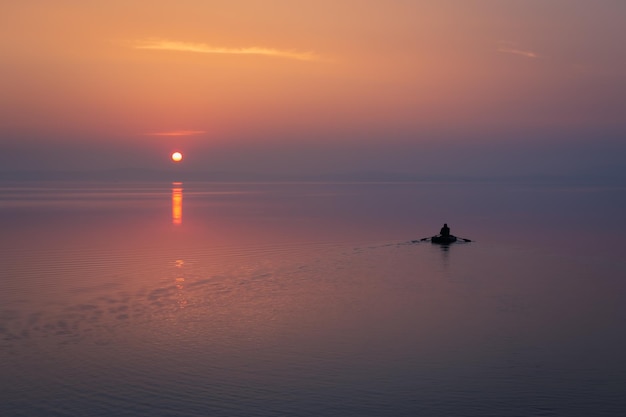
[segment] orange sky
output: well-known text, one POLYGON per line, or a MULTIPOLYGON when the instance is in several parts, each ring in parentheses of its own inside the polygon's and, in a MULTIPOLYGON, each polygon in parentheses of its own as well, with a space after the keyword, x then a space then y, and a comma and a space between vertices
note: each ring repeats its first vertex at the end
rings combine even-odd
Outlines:
POLYGON ((118 1, 96 2, 27 0, 3 5, 0 20, 0 144, 18 150, 21 143, 81 143, 87 152, 90 144, 123 143, 137 151, 160 152, 173 145, 199 149, 233 147, 261 149, 260 143, 284 144, 297 154, 297 142, 312 147, 328 144, 327 152, 360 143, 402 147, 433 143, 500 142, 521 136, 566 138, 570 132, 599 131, 618 137, 626 131, 626 54, 621 41, 625 36, 626 1, 538 0, 417 1, 325 0, 304 3, 285 0, 181 1, 118 1))

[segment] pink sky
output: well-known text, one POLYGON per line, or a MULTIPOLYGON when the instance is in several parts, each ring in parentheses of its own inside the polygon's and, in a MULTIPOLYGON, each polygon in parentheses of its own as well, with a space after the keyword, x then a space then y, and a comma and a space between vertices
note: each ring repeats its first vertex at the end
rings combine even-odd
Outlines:
POLYGON ((509 167, 517 173, 574 172, 622 166, 626 123, 626 52, 621 41, 626 38, 626 2, 605 0, 416 1, 324 0, 314 2, 233 0, 225 3, 200 0, 166 1, 49 2, 31 0, 6 4, 0 18, 0 131, 1 169, 71 169, 131 167, 158 169, 167 165, 170 150, 182 149, 188 169, 290 172, 341 172, 364 170, 415 172, 438 169, 434 161, 446 160, 467 171, 485 175, 509 167))

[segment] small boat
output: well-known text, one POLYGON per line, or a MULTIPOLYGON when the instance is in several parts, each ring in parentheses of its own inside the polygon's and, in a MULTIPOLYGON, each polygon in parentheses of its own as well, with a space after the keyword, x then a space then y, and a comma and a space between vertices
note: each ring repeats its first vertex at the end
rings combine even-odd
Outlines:
POLYGON ((445 223, 441 229, 440 234, 430 237, 426 237, 419 240, 411 241, 414 243, 426 241, 430 240, 433 244, 448 245, 457 242, 463 242, 467 243, 472 242, 472 240, 460 237, 457 237, 451 234, 450 233, 450 228, 445 223))
POLYGON ((453 243, 457 241, 457 237, 452 235, 446 236, 438 235, 430 238, 431 242, 435 244, 443 244, 445 245, 453 243))

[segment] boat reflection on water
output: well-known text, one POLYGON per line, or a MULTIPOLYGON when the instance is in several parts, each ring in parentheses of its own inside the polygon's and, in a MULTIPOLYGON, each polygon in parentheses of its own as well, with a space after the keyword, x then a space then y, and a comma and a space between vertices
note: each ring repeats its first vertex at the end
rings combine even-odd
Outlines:
POLYGON ((452 245, 448 243, 443 243, 445 244, 433 244, 432 246, 437 249, 434 249, 441 253, 442 265, 444 269, 448 268, 450 264, 450 250, 452 245))
POLYGON ((182 213, 183 195, 183 191, 182 182, 172 182, 172 224, 177 225, 182 224, 182 213))

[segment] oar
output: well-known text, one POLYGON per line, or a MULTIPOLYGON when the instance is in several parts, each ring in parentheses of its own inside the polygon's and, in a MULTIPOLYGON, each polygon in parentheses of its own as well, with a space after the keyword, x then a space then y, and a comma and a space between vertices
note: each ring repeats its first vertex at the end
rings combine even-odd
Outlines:
MULTIPOLYGON (((410 241, 413 243, 421 242, 422 241, 426 241, 432 239, 432 237, 426 237, 418 240, 416 240, 410 241)), ((457 239, 462 240, 465 242, 473 242, 472 240, 456 236, 457 239)))

